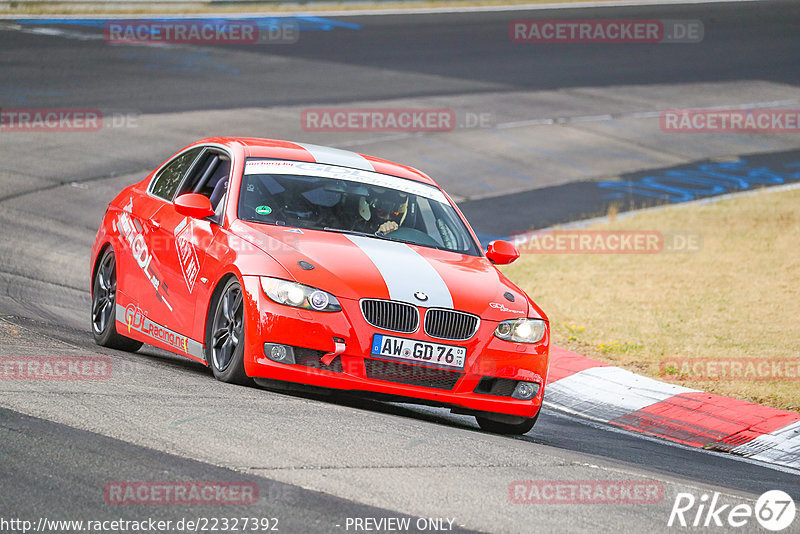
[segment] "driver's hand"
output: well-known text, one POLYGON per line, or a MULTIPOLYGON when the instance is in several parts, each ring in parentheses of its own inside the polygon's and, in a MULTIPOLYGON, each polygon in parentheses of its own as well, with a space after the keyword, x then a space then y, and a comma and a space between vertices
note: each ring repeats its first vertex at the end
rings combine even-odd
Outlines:
POLYGON ((392 221, 386 221, 379 226, 377 233, 383 234, 387 234, 396 230, 400 227, 396 222, 392 221))

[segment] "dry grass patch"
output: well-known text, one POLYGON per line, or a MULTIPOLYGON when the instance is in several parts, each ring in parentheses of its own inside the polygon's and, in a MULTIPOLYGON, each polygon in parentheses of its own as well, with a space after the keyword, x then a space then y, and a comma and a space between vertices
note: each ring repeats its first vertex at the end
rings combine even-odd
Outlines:
MULTIPOLYGON (((666 380, 660 365, 669 359, 692 358, 725 361, 742 358, 788 359, 796 363, 800 357, 800 190, 773 192, 766 191, 706 205, 689 205, 642 213, 589 228, 593 230, 633 230, 698 233, 703 237, 700 251, 690 253, 622 254, 524 254, 519 261, 503 271, 526 290, 550 317, 555 344, 656 379, 666 380)), ((668 380, 686 386, 788 410, 800 411, 800 380, 685 380, 673 375, 668 380)))

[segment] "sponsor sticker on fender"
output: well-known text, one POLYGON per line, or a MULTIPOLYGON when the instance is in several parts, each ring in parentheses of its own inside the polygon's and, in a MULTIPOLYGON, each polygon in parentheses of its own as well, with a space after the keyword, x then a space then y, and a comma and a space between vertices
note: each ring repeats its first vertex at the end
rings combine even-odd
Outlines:
POLYGON ((489 305, 492 308, 499 310, 503 312, 508 312, 521 315, 525 315, 526 313, 525 311, 508 308, 503 304, 495 302, 490 302, 489 305))

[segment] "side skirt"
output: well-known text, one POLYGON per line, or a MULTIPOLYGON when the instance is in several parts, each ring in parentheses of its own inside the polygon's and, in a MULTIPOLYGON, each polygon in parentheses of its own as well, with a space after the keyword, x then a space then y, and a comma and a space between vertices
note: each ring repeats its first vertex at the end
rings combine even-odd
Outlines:
POLYGON ((204 356, 204 344, 171 330, 149 319, 139 307, 134 304, 130 304, 125 307, 117 302, 116 309, 117 331, 122 335, 134 337, 141 341, 190 358, 208 365, 204 356))

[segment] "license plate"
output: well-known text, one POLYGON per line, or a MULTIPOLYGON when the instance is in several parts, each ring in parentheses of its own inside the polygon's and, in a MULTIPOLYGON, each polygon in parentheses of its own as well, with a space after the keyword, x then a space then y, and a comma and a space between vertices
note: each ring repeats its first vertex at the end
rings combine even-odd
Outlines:
POLYGON ((370 355, 383 359, 390 359, 424 366, 450 369, 463 370, 466 358, 466 348, 378 334, 374 334, 370 355))

